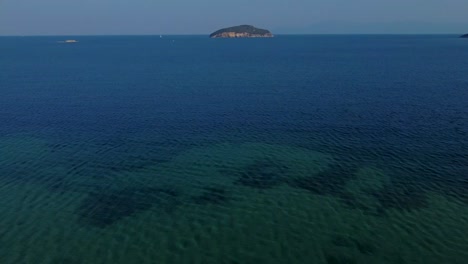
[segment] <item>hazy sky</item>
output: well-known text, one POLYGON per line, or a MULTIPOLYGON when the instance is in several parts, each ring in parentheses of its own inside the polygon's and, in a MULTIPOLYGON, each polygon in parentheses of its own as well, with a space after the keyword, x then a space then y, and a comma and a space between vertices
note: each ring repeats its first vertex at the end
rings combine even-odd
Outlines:
POLYGON ((468 0, 241 0, 233 1, 211 0, 37 0, 0 0, 0 35, 33 35, 116 34, 208 34, 222 27, 243 24, 250 24, 269 29, 276 33, 468 33, 468 0))

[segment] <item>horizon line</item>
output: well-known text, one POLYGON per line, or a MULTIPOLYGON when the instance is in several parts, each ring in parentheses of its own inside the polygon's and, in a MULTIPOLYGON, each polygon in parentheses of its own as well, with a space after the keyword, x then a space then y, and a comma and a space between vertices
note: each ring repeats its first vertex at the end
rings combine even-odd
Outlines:
MULTIPOLYGON (((181 34, 156 34, 150 34, 43 34, 23 35, 19 34, 11 35, 0 35, 0 37, 53 37, 80 36, 84 37, 91 36, 209 36, 209 34, 204 34, 200 33, 194 34, 189 34, 185 33, 181 34)), ((274 33, 273 36, 296 36, 319 35, 462 35, 465 33, 274 33)))

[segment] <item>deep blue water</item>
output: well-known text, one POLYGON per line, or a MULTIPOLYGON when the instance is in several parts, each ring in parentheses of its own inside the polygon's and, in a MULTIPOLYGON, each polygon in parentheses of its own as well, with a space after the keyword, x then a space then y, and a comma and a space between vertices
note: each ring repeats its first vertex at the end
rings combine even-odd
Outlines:
POLYGON ((271 39, 209 39, 204 36, 157 36, 69 37, 80 41, 73 44, 58 43, 68 37, 0 37, 0 207, 4 211, 0 223, 0 263, 451 263, 464 263, 468 257, 468 48, 468 41, 449 35, 373 35, 325 36, 281 36, 271 39))

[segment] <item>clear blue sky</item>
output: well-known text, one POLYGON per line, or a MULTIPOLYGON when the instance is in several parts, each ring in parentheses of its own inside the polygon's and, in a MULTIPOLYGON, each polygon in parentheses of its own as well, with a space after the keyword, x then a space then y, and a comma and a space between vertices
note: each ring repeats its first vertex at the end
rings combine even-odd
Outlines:
POLYGON ((232 1, 210 0, 5 0, 0 0, 0 35, 46 35, 105 34, 207 34, 222 27, 243 24, 250 24, 269 29, 276 33, 468 33, 468 0, 280 0, 242 0, 232 1))

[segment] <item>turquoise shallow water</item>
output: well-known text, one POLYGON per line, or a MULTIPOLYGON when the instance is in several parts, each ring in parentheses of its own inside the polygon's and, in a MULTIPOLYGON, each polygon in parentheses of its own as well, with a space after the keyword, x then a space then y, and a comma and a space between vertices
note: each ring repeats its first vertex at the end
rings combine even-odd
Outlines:
POLYGON ((74 44, 57 43, 63 38, 49 37, 0 38, 0 209, 0 263, 410 263, 466 263, 468 256, 468 77, 468 42, 453 36, 282 36, 272 39, 213 40, 198 36, 152 37, 73 37, 81 42, 74 44))

